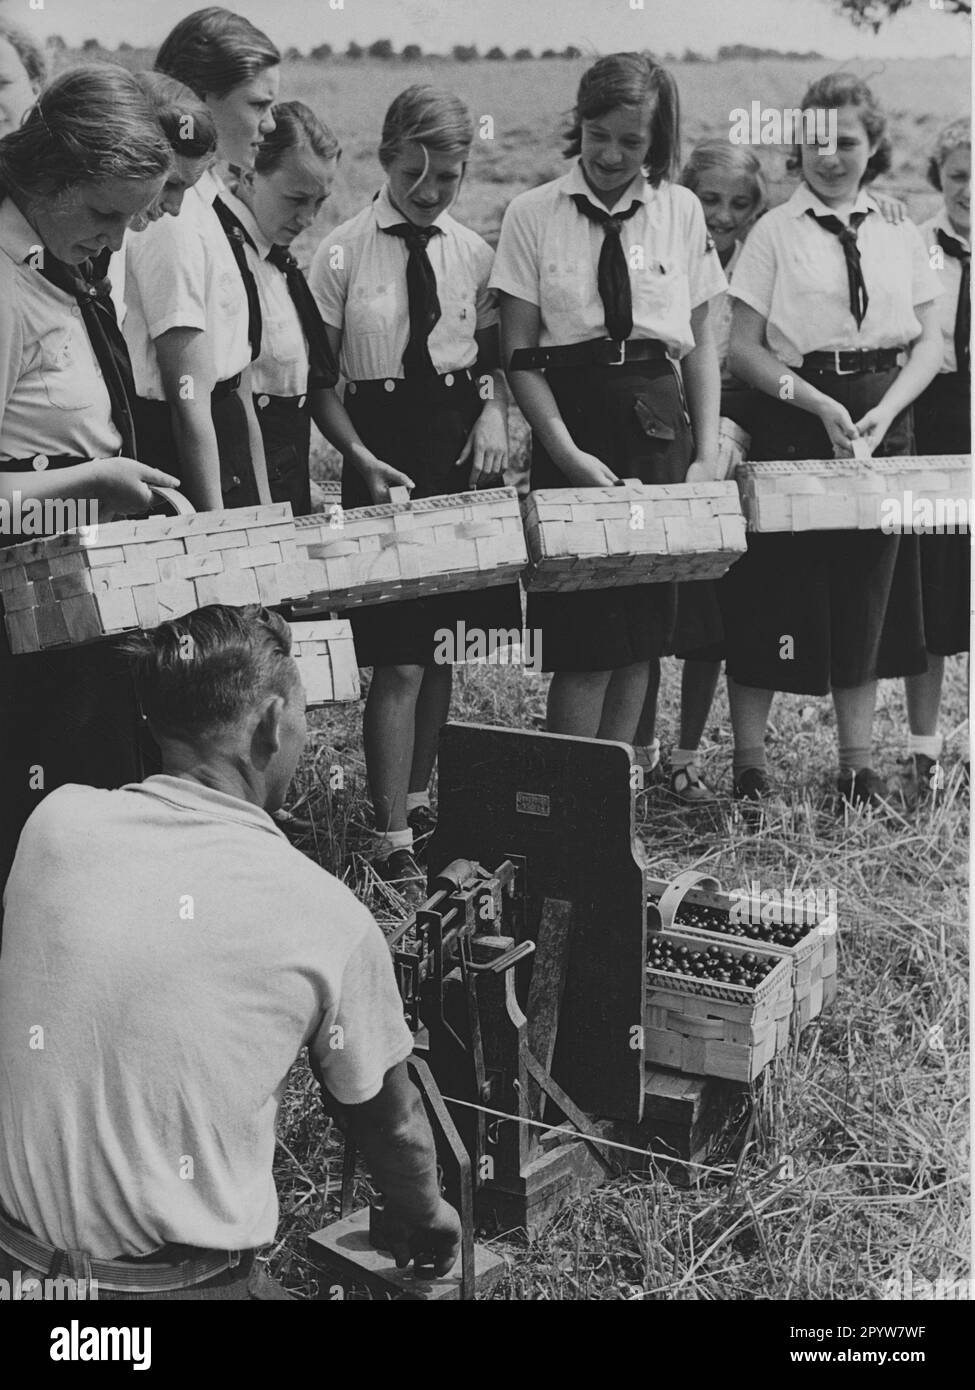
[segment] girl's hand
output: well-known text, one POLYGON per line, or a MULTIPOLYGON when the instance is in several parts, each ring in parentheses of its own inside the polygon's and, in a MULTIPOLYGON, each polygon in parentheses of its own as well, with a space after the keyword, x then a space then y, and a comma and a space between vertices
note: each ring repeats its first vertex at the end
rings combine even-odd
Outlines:
POLYGON ((892 422, 892 415, 881 404, 868 411, 857 423, 857 428, 860 436, 867 446, 871 454, 874 454, 882 442, 892 422))
POLYGON ((459 466, 471 459, 472 463, 468 486, 472 491, 482 482, 489 487, 504 486, 503 473, 508 461, 508 440, 506 414, 494 403, 489 402, 482 411, 475 424, 455 465, 459 466))
POLYGON ((404 473, 376 458, 373 462, 360 468, 360 474, 367 486, 372 504, 388 503, 389 499, 389 491, 391 487, 404 486, 412 490, 415 486, 414 480, 404 473))
POLYGON ((608 466, 595 456, 581 451, 576 451, 571 457, 559 463, 560 470, 572 486, 614 486, 620 481, 618 477, 608 466))
POLYGON ((858 436, 858 429, 844 406, 828 397, 824 397, 823 401, 816 413, 825 427, 836 457, 852 457, 852 448, 851 441, 858 436))
POLYGON ((109 517, 132 515, 148 510, 152 502, 151 486, 177 488, 181 486, 179 479, 134 460, 122 457, 95 460, 89 465, 92 470, 93 491, 100 507, 109 512, 109 517))
POLYGON ((701 482, 724 481, 724 469, 719 456, 715 453, 714 455, 697 458, 689 466, 685 481, 689 483, 701 482))
POLYGON ((885 221, 893 225, 898 225, 906 219, 907 215, 906 203, 893 196, 872 191, 871 195, 876 203, 885 221))

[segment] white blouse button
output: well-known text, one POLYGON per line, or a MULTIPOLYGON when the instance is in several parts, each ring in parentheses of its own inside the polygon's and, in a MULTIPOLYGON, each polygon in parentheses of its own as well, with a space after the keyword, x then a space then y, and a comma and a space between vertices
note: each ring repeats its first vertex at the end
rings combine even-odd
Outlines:
POLYGON ((384 383, 384 391, 391 392, 395 391, 396 387, 395 381, 391 379, 387 379, 384 383))
POLYGON ((32 459, 32 467, 37 471, 44 471, 49 465, 49 457, 40 453, 32 459))
POLYGON ((446 387, 451 387, 454 383, 454 376, 452 373, 448 373, 444 378, 444 383, 446 387))
POLYGON ((269 404, 270 400, 269 396, 261 394, 258 399, 258 408, 262 410, 266 408, 269 404))

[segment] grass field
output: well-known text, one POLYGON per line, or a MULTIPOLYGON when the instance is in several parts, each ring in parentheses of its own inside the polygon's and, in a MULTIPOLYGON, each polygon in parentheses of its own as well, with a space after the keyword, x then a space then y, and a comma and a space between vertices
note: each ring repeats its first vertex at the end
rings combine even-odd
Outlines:
MULTIPOLYGON (((968 790, 959 756, 967 729, 966 665, 951 659, 942 728, 950 734, 946 789, 932 809, 842 820, 830 803, 835 738, 828 701, 778 696, 769 743, 770 764, 786 793, 757 824, 744 822, 725 801, 717 827, 678 815, 655 793, 637 799, 638 830, 657 873, 704 866, 730 888, 758 879, 766 886, 836 889, 841 925, 839 995, 831 1011, 755 1085, 757 1122, 736 1171, 719 1167, 690 1191, 678 1191, 654 1173, 617 1180, 563 1212, 540 1240, 498 1242, 509 1266, 498 1299, 879 1299, 907 1269, 916 1289, 968 1278, 967 939, 968 790), (777 1178, 785 1156, 792 1157, 792 1178, 777 1178)), ((333 200, 297 249, 306 260, 327 230, 363 206, 382 181, 375 153, 384 107, 409 82, 433 81, 455 88, 479 117, 494 116, 494 139, 477 142, 457 214, 492 240, 513 194, 561 172, 559 132, 584 62, 558 61, 502 64, 290 64, 281 94, 304 99, 332 123, 345 149, 333 200)), ((299 775, 299 806, 317 828, 300 846, 352 884, 385 925, 402 916, 402 903, 374 879, 364 857, 366 812, 359 709, 316 714, 314 734, 299 775), (345 793, 328 793, 328 769, 338 763, 346 773, 345 793)), ((270 1266, 296 1294, 312 1296, 315 1285, 303 1253, 305 1235, 336 1213, 341 1150, 324 1119, 309 1072, 296 1067, 283 1110, 276 1170, 283 1214, 270 1266)), ((871 78, 891 117, 896 159, 883 187, 904 197, 916 221, 930 214, 938 200, 923 180, 928 145, 941 121, 968 108, 968 68, 962 60, 893 62, 871 78)), ((793 106, 826 62, 676 66, 684 110, 685 152, 699 136, 727 132, 729 111, 752 102, 793 106)), ((545 680, 519 669, 459 668, 453 718, 525 728, 544 713, 545 680)), ((876 728, 881 769, 890 772, 905 749, 906 719, 900 683, 883 683, 876 728)), ((727 702, 720 693, 708 733, 707 778, 727 789, 731 752, 727 702)), ((676 737, 679 668, 667 661, 660 700, 664 746, 676 737)), ((787 196, 780 155, 768 160, 774 199, 787 196)), ((513 418, 516 463, 523 457, 524 426, 513 418)), ((317 462, 319 475, 335 470, 324 451, 317 462)))
MULTIPOLYGON (((945 794, 932 810, 838 820, 830 800, 835 735, 828 701, 778 696, 769 760, 786 793, 757 825, 745 823, 725 801, 717 828, 676 814, 658 794, 637 798, 638 830, 658 873, 704 866, 730 888, 750 882, 836 890, 841 924, 839 995, 831 1011, 755 1085, 757 1122, 736 1172, 720 1168, 683 1192, 653 1173, 619 1179, 565 1210, 539 1241, 498 1241, 509 1270, 495 1297, 522 1300, 704 1299, 877 1299, 893 1293, 903 1272, 949 1289, 968 1276, 967 937, 968 793, 959 756, 967 729, 966 664, 950 660, 942 728, 953 735, 945 794), (777 1178, 784 1156, 792 1157, 792 1179, 777 1178)), ((559 131, 584 62, 292 66, 282 86, 329 118, 345 149, 335 195, 302 249, 307 256, 324 232, 364 204, 382 180, 374 153, 384 108, 409 81, 443 82, 465 97, 476 117, 494 115, 494 140, 478 142, 457 214, 494 241, 505 206, 515 193, 561 172, 559 131)), ((317 835, 302 846, 354 885, 384 923, 401 916, 400 903, 372 876, 363 857, 365 806, 359 711, 322 713, 300 777, 317 835), (337 762, 347 770, 347 792, 329 796, 325 770, 337 762)), ((325 1121, 308 1071, 298 1067, 285 1104, 277 1169, 283 1216, 271 1266, 294 1291, 310 1297, 315 1287, 303 1255, 304 1236, 336 1211, 339 1148, 325 1121)), ((940 122, 968 106, 968 70, 961 61, 893 63, 872 79, 892 118, 895 164, 883 186, 905 198, 915 220, 929 215, 938 200, 924 182, 927 147, 940 122)), ((766 105, 793 105, 826 64, 781 63, 678 66, 687 149, 698 137, 725 131, 730 110, 756 98, 766 105)), ((545 679, 524 671, 459 668, 453 718, 527 728, 544 713, 545 679)), ((881 767, 890 772, 904 752, 906 721, 901 683, 882 684, 877 723, 881 767)), ((708 780, 727 790, 731 751, 727 702, 720 693, 709 728, 708 780)), ((676 738, 679 667, 666 662, 660 701, 663 743, 676 738)), ((768 160, 774 198, 788 195, 779 155, 768 160)), ((512 419, 517 454, 524 445, 524 428, 512 419)))

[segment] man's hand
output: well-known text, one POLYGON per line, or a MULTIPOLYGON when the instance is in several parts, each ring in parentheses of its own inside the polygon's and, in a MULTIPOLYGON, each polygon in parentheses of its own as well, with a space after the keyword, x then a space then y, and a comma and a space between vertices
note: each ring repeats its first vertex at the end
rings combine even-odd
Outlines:
POLYGON ((384 1209, 380 1227, 383 1242, 393 1255, 398 1269, 406 1268, 412 1259, 416 1272, 432 1267, 437 1278, 449 1273, 458 1258, 461 1240, 461 1223, 457 1211, 440 1198, 437 1208, 430 1219, 419 1221, 414 1217, 400 1213, 388 1203, 384 1209))

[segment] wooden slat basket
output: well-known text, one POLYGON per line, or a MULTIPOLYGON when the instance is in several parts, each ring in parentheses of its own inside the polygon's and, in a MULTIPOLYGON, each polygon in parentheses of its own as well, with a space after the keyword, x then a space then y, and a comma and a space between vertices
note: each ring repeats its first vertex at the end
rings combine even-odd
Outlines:
POLYGON ((864 458, 778 462, 743 462, 737 468, 736 479, 750 532, 800 532, 824 530, 879 529, 892 532, 967 529, 973 489, 970 456, 959 455, 915 457, 864 458))
POLYGON ((68 531, 0 550, 0 591, 7 634, 15 655, 82 644, 138 628, 151 628, 208 604, 242 605, 256 601, 271 606, 303 597, 305 575, 300 564, 290 503, 197 513, 183 496, 168 489, 155 489, 179 514, 113 522, 84 530, 68 531))
MULTIPOLYGON (((759 957, 776 961, 774 967, 757 986, 721 982, 647 967, 644 1018, 645 1060, 650 1065, 659 1064, 684 1073, 744 1082, 751 1081, 788 1045, 793 998, 790 962, 749 942, 746 948, 759 957)), ((674 930, 663 934, 674 944, 701 950, 702 937, 674 930)), ((746 953, 744 948, 728 942, 727 948, 736 959, 746 953)))
POLYGON ((296 519, 296 531, 305 563, 309 597, 301 606, 301 613, 329 611, 494 586, 517 580, 527 560, 516 490, 509 487, 411 500, 407 488, 391 488, 391 503, 346 510, 331 506, 326 513, 296 519))
MULTIPOLYGON (((799 1031, 820 1015, 835 996, 837 976, 837 922, 835 914, 792 902, 773 912, 758 898, 727 894, 712 877, 688 871, 669 881, 648 876, 645 880, 649 906, 656 909, 655 924, 659 930, 679 931, 722 945, 726 943, 748 949, 759 949, 790 960, 794 998, 792 1025, 799 1031), (795 945, 772 942, 746 933, 746 923, 782 923, 787 915, 804 933, 795 945), (705 924, 719 915, 728 920, 733 910, 744 921, 729 933, 705 924)), ((654 926, 654 913, 647 922, 654 926)))
POLYGON ((611 587, 665 581, 719 578, 746 549, 745 524, 734 482, 697 483, 650 486, 630 479, 618 487, 540 489, 529 494, 522 506, 530 563, 524 580, 527 590, 548 592, 611 587))
POLYGON ((347 620, 321 620, 291 623, 292 655, 300 671, 308 707, 359 700, 361 694, 358 668, 351 625, 347 620))

